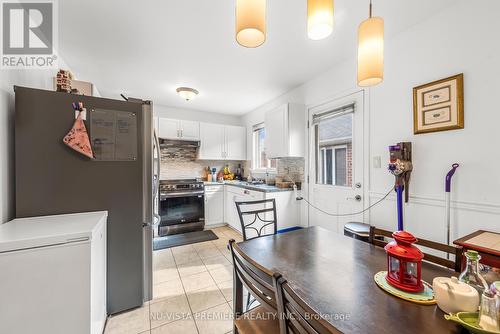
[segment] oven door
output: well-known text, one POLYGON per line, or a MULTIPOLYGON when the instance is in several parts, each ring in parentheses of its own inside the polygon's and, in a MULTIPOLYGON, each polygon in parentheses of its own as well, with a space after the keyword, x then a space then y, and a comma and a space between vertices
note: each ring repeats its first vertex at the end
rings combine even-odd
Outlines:
POLYGON ((204 221, 204 191, 198 191, 196 192, 187 192, 163 195, 160 199, 160 209, 161 221, 160 226, 165 226, 204 221))

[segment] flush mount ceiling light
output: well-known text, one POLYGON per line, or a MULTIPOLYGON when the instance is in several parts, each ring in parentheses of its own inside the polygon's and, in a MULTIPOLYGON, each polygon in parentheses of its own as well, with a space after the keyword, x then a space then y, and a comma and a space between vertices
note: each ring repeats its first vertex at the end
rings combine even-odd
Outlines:
POLYGON ((181 97, 187 101, 191 100, 192 99, 197 96, 199 92, 195 89, 187 87, 180 87, 176 89, 176 91, 181 97))
POLYGON ((384 62, 384 22, 382 18, 378 17, 372 17, 372 4, 370 0, 369 11, 369 18, 361 23, 358 30, 358 72, 357 77, 358 85, 364 87, 373 86, 378 84, 383 80, 384 62))
POLYGON ((250 48, 255 48, 263 44, 266 39, 266 0, 237 0, 236 7, 236 41, 242 46, 250 48))
POLYGON ((312 40, 319 40, 323 39, 327 37, 332 33, 333 29, 334 5, 334 0, 308 0, 307 7, 307 29, 308 37, 312 40))

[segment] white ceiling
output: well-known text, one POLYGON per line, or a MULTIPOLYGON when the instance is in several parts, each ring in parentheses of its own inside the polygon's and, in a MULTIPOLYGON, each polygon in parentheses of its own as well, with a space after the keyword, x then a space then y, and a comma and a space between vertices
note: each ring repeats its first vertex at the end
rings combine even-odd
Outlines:
MULTIPOLYGON (((306 0, 269 0, 267 7, 267 39, 264 45, 255 49, 243 48, 235 42, 234 31, 235 0, 135 0, 131 1, 107 0, 65 0, 59 2, 59 53, 81 79, 92 81, 104 97, 119 98, 119 93, 151 100, 156 104, 238 115, 245 113, 303 83, 347 57, 356 56, 357 25, 368 16, 368 0, 335 0, 335 23, 334 32, 329 38, 319 41, 308 40, 306 33, 306 0), (175 92, 177 86, 189 86, 201 91, 197 99, 187 102, 182 100, 175 92)), ((384 17, 387 38, 423 20, 453 3, 453 0, 374 0, 374 15, 384 17)))

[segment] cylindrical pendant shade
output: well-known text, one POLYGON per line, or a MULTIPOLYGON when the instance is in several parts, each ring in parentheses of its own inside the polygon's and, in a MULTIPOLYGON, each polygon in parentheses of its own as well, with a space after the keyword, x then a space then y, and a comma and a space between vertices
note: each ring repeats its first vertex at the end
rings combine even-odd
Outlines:
POLYGON ((318 40, 323 39, 327 37, 332 33, 333 29, 334 1, 335 0, 308 0, 307 13, 307 27, 308 37, 313 40, 318 40))
POLYGON ((384 62, 384 22, 382 18, 378 17, 371 17, 360 24, 358 32, 358 85, 366 87, 375 85, 379 83, 383 80, 384 62))
POLYGON ((237 0, 236 7, 236 39, 239 44, 245 47, 254 48, 263 44, 266 39, 266 0, 237 0))

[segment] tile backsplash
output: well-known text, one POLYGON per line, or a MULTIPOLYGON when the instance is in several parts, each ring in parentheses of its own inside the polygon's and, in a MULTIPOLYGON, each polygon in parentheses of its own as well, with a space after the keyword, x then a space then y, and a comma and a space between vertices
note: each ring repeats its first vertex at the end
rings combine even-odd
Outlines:
POLYGON ((174 179, 197 178, 204 176, 205 170, 208 166, 215 168, 219 171, 226 165, 229 165, 231 172, 235 173, 239 163, 244 167, 244 162, 240 161, 207 160, 196 160, 198 149, 187 144, 185 145, 179 143, 178 145, 161 148, 160 172, 160 179, 174 179))
POLYGON ((239 161, 199 160, 186 160, 166 159, 162 158, 161 160, 160 179, 174 179, 197 178, 204 176, 204 170, 209 166, 217 169, 217 171, 221 170, 225 165, 229 165, 231 172, 235 173, 239 163, 243 166, 243 162, 239 161))
POLYGON ((277 162, 277 175, 283 177, 285 176, 295 182, 304 182, 304 178, 305 160, 304 158, 280 158, 277 162))
MULTIPOLYGON (((248 177, 251 166, 251 161, 235 161, 213 160, 197 160, 197 148, 187 145, 174 145, 176 146, 162 147, 161 150, 160 179, 172 179, 199 178, 204 176, 204 172, 207 167, 216 168, 218 172, 227 164, 232 172, 235 173, 239 163, 244 170, 244 176, 248 177)), ((268 174, 271 179, 277 176, 286 177, 296 182, 304 182, 304 174, 305 162, 304 158, 280 158, 277 162, 277 172, 268 174)), ((251 172, 253 177, 264 179, 266 175, 262 173, 251 172)))
MULTIPOLYGON (((278 158, 277 161, 277 167, 275 173, 269 173, 269 178, 273 179, 277 176, 283 177, 287 180, 291 180, 295 182, 304 182, 305 164, 305 158, 278 158)), ((266 177, 265 173, 258 173, 252 170, 252 176, 260 179, 264 179, 266 177)), ((246 161, 245 167, 245 176, 248 176, 248 172, 251 168, 251 161, 246 161)))

